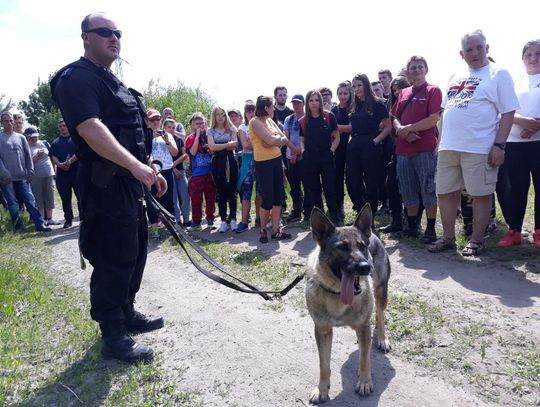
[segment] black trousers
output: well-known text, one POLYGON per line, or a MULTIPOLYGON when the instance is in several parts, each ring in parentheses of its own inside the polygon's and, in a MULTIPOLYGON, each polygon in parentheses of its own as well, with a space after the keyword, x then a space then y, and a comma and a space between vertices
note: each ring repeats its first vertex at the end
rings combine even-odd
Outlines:
POLYGON ((386 186, 388 201, 389 208, 393 214, 401 214, 402 210, 402 198, 399 189, 399 185, 397 175, 397 157, 393 154, 392 158, 388 164, 386 173, 387 175, 386 186))
POLYGON ((215 155, 212 160, 212 173, 216 187, 217 193, 217 198, 219 213, 221 220, 224 221, 236 220, 237 204, 237 191, 238 167, 232 151, 215 155), (227 215, 227 210, 229 207, 229 212, 227 215), (227 176, 227 171, 229 172, 228 177, 227 176))
POLYGON ((383 157, 381 161, 380 175, 379 194, 379 200, 383 206, 387 204, 390 207, 389 201, 391 192, 389 191, 388 180, 388 176, 389 166, 392 160, 395 148, 394 143, 390 135, 381 142, 383 150, 383 157))
POLYGON ((304 217, 309 218, 310 214, 307 210, 309 206, 309 195, 304 182, 304 160, 297 160, 293 165, 288 159, 288 177, 290 189, 290 194, 292 199, 293 207, 292 209, 293 213, 303 213, 304 217))
POLYGON ((505 163, 499 168, 499 176, 497 184, 497 196, 505 219, 510 229, 521 231, 527 206, 531 177, 533 182, 535 192, 534 203, 534 229, 540 229, 540 141, 533 141, 531 142, 509 142, 506 146, 505 163))
POLYGON ((323 151, 311 151, 307 150, 303 152, 304 180, 304 184, 309 200, 305 208, 305 213, 311 214, 312 208, 315 206, 324 211, 324 206, 322 198, 323 191, 328 209, 331 215, 337 215, 336 182, 336 175, 335 164, 331 150, 323 151))
POLYGON ((361 210, 365 203, 369 203, 373 212, 376 211, 378 203, 378 194, 380 182, 380 165, 383 155, 382 144, 374 145, 372 138, 359 136, 351 139, 347 148, 346 175, 346 181, 347 189, 353 205, 353 209, 358 212, 361 210))
MULTIPOLYGON (((174 207, 174 176, 172 168, 171 169, 163 170, 162 169, 161 174, 165 179, 167 183, 167 190, 164 195, 158 198, 157 195, 157 189, 154 184, 151 189, 151 193, 166 210, 173 215, 175 214, 174 207)), ((152 207, 148 207, 148 219, 151 224, 156 224, 159 220, 159 216, 157 212, 152 207)))
POLYGON ((81 221, 79 241, 82 254, 94 268, 91 277, 90 288, 91 318, 97 321, 123 320, 132 306, 137 292, 139 291, 147 256, 147 224, 143 201, 143 187, 136 179, 115 175, 107 188, 101 188, 93 185, 81 170, 80 183, 81 221))
POLYGON ((58 170, 56 178, 56 186, 62 202, 62 207, 65 221, 72 221, 73 217, 72 200, 72 192, 74 193, 77 201, 77 205, 79 206, 79 196, 77 179, 77 175, 76 171, 72 170, 66 171, 58 170))
POLYGON ((343 210, 345 191, 345 179, 346 157, 347 147, 349 140, 349 134, 340 134, 340 142, 336 150, 334 155, 336 171, 336 189, 337 205, 339 210, 343 210))

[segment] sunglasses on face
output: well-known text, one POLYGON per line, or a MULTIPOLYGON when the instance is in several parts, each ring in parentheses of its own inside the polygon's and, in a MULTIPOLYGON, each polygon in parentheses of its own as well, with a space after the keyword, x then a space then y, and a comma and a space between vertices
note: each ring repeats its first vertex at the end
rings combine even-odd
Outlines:
POLYGON ((226 114, 222 112, 218 112, 214 115, 216 115, 216 117, 225 117, 226 115, 226 114))
POLYGON ((84 31, 87 33, 95 33, 101 37, 106 38, 110 38, 114 33, 114 36, 119 40, 122 36, 122 31, 120 30, 115 30, 104 27, 99 27, 101 28, 96 28, 84 31))

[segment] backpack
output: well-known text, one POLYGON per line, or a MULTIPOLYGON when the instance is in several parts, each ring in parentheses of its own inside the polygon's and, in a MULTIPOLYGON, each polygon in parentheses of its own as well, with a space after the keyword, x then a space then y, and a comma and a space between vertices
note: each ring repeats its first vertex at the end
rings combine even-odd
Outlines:
MULTIPOLYGON (((325 120, 328 126, 330 127, 330 112, 326 110, 323 111, 325 120)), ((304 117, 306 116, 304 116, 298 120, 303 133, 305 132, 305 122, 304 117)))

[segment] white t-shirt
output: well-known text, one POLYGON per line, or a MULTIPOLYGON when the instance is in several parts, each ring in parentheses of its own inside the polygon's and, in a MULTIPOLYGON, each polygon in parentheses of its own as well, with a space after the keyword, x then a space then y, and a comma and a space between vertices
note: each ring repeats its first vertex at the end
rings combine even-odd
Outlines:
MULTIPOLYGON (((173 159, 169 151, 168 146, 163 138, 161 136, 157 137, 154 137, 152 141, 152 153, 151 155, 153 160, 157 160, 161 161, 163 170, 168 170, 172 169, 173 165, 173 159)), ((173 138, 173 136, 169 136, 169 140, 173 138)), ((171 141, 174 143, 174 140, 171 141)))
MULTIPOLYGON (((534 75, 523 75, 520 80, 515 83, 515 90, 519 101, 520 107, 516 112, 523 116, 527 117, 540 118, 540 74, 534 75)), ((513 124, 507 141, 512 142, 519 142, 540 141, 540 131, 538 131, 531 136, 531 138, 522 138, 520 134, 523 129, 523 127, 517 124, 513 124)))
POLYGON ((484 154, 488 154, 494 143, 501 114, 517 110, 520 106, 515 93, 512 79, 508 71, 491 63, 477 70, 469 69, 465 72, 458 73, 452 76, 442 102, 443 115, 441 140, 438 151, 447 150, 484 154))

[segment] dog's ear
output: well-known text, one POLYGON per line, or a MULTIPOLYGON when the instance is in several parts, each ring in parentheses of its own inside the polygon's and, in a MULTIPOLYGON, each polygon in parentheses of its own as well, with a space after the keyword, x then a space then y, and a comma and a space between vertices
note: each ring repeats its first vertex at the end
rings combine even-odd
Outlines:
POLYGON ((369 203, 366 203, 358 214, 354 224, 355 227, 360 230, 360 232, 368 238, 371 236, 372 230, 372 211, 369 203))
POLYGON ((310 220, 313 239, 320 245, 323 246, 327 239, 335 230, 335 226, 330 220, 324 213, 323 211, 316 207, 313 207, 310 220))

